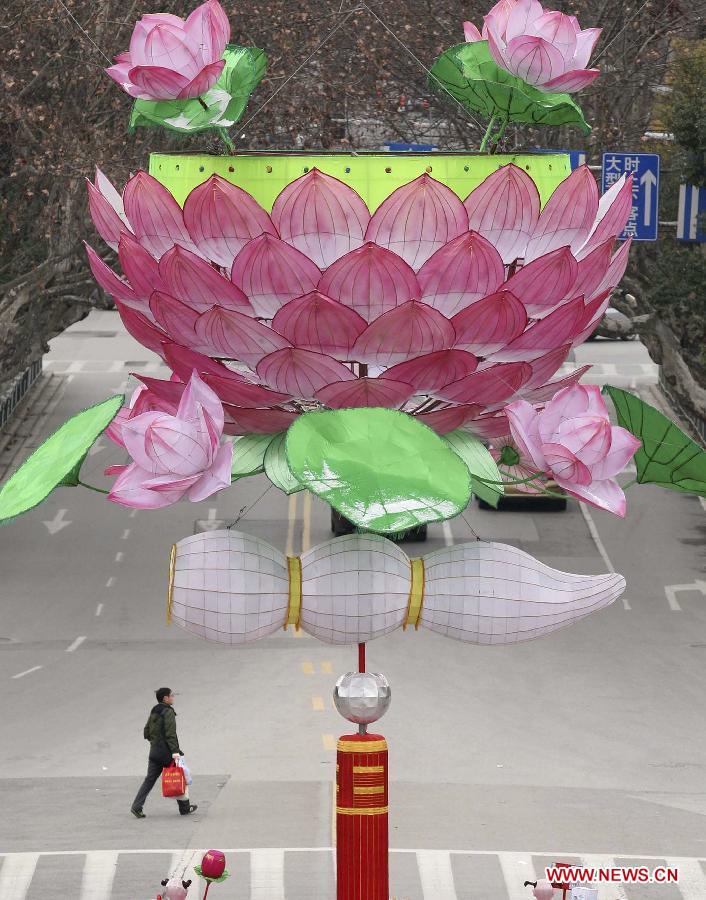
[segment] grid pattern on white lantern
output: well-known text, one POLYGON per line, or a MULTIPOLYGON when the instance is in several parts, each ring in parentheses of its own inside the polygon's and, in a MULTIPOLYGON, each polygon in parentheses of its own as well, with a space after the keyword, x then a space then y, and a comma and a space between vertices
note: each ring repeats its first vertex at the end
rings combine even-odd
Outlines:
POLYGON ((346 644, 365 642, 396 629, 405 622, 411 582, 410 561, 406 554, 390 540, 378 535, 352 534, 333 539, 302 554, 302 598, 301 627, 310 634, 327 643, 346 644))
POLYGON ((515 547, 499 543, 478 541, 439 550, 425 556, 425 593, 420 622, 427 628, 450 637, 477 644, 502 644, 530 640, 568 625, 613 602, 625 589, 625 579, 619 574, 605 574, 596 576, 576 575, 555 570, 515 547))
POLYGON ((286 619, 289 600, 289 580, 286 559, 283 554, 261 539, 235 531, 219 530, 190 536, 178 542, 175 561, 171 611, 172 621, 189 631, 206 639, 226 644, 239 644, 260 639, 282 628, 286 619))

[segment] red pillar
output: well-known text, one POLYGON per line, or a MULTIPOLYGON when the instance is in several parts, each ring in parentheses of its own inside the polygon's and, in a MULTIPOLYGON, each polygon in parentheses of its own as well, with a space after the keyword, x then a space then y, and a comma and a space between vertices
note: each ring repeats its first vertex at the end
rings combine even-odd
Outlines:
POLYGON ((352 734, 343 736, 338 740, 337 757, 337 900, 389 900, 388 846, 388 750, 386 740, 379 734, 352 734))

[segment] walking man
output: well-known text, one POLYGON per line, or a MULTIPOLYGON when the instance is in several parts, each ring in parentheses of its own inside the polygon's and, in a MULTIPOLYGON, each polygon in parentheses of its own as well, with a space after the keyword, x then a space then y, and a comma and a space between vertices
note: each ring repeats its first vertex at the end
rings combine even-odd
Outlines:
MULTIPOLYGON (((150 742, 147 774, 131 806, 131 813, 138 818, 144 818, 143 805, 148 795, 161 775, 163 768, 183 755, 179 747, 176 728, 176 713, 173 708, 174 696, 170 688, 164 687, 156 691, 157 704, 152 708, 144 730, 144 738, 150 742)), ((177 798, 180 814, 187 815, 195 811, 198 807, 189 802, 188 787, 182 798, 177 798)))

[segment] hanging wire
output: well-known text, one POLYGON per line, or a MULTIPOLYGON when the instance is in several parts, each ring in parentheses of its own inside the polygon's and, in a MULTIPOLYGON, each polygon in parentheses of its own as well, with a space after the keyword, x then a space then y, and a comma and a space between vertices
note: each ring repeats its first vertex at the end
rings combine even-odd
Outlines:
POLYGON ((62 7, 66 14, 94 48, 105 58, 110 66, 114 63, 96 43, 64 3, 63 0, 56 0, 60 7, 62 7))
POLYGON ((627 20, 623 26, 601 50, 594 59, 592 64, 595 66, 605 55, 607 51, 612 45, 623 33, 631 23, 648 4, 651 0, 646 0, 627 20))
POLYGON ((263 498, 272 488, 274 486, 271 482, 267 487, 256 499, 250 506, 245 506, 240 509, 238 515, 231 523, 226 526, 227 530, 231 529, 240 522, 240 520, 246 516, 263 498))

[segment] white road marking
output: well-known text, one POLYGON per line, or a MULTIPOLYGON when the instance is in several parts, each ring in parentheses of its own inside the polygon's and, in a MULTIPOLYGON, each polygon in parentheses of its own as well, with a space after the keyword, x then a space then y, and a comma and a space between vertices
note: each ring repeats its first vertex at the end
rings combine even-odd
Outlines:
POLYGON ((105 588, 110 588, 114 586, 116 582, 116 578, 112 575, 107 581, 105 586, 107 587, 105 588))
POLYGON ((0 897, 4 900, 24 900, 28 892, 34 874, 38 859, 39 853, 17 853, 5 857, 0 872, 0 897))
MULTIPOLYGON (((18 679, 41 669, 43 667, 42 666, 35 666, 27 670, 25 670, 12 676, 12 679, 18 679)), ((4 896, 0 892, 0 897, 4 896)))
POLYGON ((74 640, 70 646, 66 648, 66 652, 73 652, 86 640, 86 636, 79 636, 74 640))
POLYGON ((53 520, 49 521, 43 521, 43 523, 47 528, 49 532, 52 536, 66 527, 72 524, 72 522, 64 519, 68 509, 60 509, 56 514, 53 520))
POLYGON ((706 498, 699 496, 698 499, 701 506, 704 511, 706 512, 706 498))
POLYGON ((535 880, 535 877, 531 854, 525 854, 500 852, 498 855, 508 895, 509 900, 528 900, 528 890, 524 886, 524 880, 535 880))
POLYGON ((117 864, 118 853, 114 851, 92 851, 86 854, 83 871, 80 900, 110 900, 117 864))
POLYGON ((73 380, 75 376, 73 375, 68 375, 65 380, 66 384, 70 384, 73 380))
POLYGON ((122 561, 124 557, 124 553, 122 552, 117 552, 115 558, 115 562, 120 562, 122 561))
POLYGON ((678 868, 679 876, 678 888, 684 900, 702 900, 706 895, 706 876, 703 868, 698 859, 680 858, 666 858, 665 865, 670 868, 678 868))
POLYGON ((208 513, 207 519, 208 521, 212 521, 216 519, 217 515, 217 508, 209 508, 208 513))
POLYGON ((88 452, 88 456, 92 456, 100 452, 105 448, 106 444, 100 437, 91 447, 88 452))
MULTIPOLYGON (((624 885, 620 884, 614 884, 602 881, 595 884, 599 891, 600 900, 628 900, 624 885)), ((581 857, 583 866, 597 868, 605 868, 609 869, 616 866, 615 858, 610 856, 600 855, 585 855, 581 857)))
POLYGON ((454 545, 454 539, 449 522, 446 520, 442 522, 442 530, 444 538, 445 546, 449 547, 454 545))
POLYGON ((706 581, 696 580, 690 584, 670 585, 665 586, 665 592, 670 609, 674 611, 681 611, 681 607, 676 598, 677 593, 683 591, 694 592, 699 591, 702 595, 706 595, 706 581))
POLYGON ((127 540, 131 532, 131 528, 130 530, 129 528, 124 530, 122 536, 122 540, 127 540))
POLYGON ((137 514, 138 510, 136 509, 132 509, 129 515, 130 518, 134 518, 137 514))
POLYGON ((260 849, 251 851, 250 863, 251 877, 251 900, 284 900, 285 896, 284 877, 284 851, 280 849, 260 849))
POLYGON ((457 896, 451 863, 450 852, 441 850, 424 850, 417 852, 416 856, 423 897, 427 900, 457 900, 457 896))
MULTIPOLYGON (((605 547, 601 539, 594 521, 587 507, 583 502, 579 502, 579 508, 586 523, 592 538, 604 563, 610 573, 615 573, 616 571, 609 557, 605 547)), ((625 597, 622 597, 622 602, 625 610, 631 610, 629 602, 625 597)))
POLYGON ((99 603, 97 606, 95 613, 95 617, 96 615, 97 617, 101 615, 104 607, 104 603, 99 603))
POLYGON ((124 365, 123 361, 117 360, 113 360, 110 365, 108 372, 111 373, 115 373, 123 371, 124 365))
POLYGON ((78 360, 79 361, 73 360, 65 370, 65 374, 71 374, 80 373, 84 366, 86 361, 78 360))

